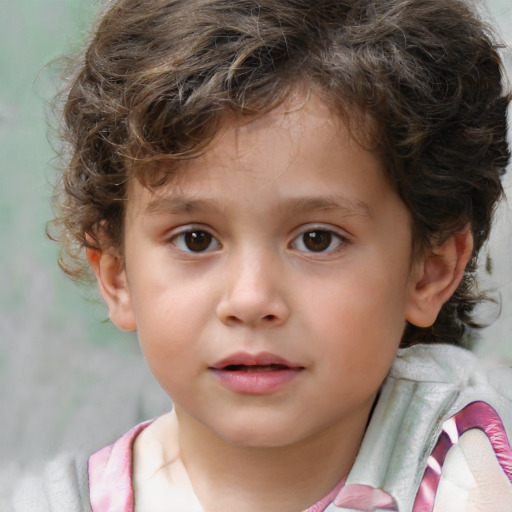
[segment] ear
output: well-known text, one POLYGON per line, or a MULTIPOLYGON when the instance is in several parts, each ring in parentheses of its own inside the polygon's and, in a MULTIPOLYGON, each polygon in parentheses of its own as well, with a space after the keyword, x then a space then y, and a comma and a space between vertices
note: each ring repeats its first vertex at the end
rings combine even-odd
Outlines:
POLYGON ((97 249, 87 248, 86 252, 89 263, 95 275, 100 292, 108 308, 110 320, 119 328, 126 331, 136 331, 136 325, 126 273, 121 256, 112 249, 103 250, 97 249))
POLYGON ((465 228, 434 248, 417 263, 416 267, 413 271, 411 285, 411 293, 406 310, 406 320, 413 325, 420 327, 429 327, 434 323, 444 303, 448 301, 459 285, 463 277, 466 266, 471 257, 473 249, 473 237, 470 229, 468 225, 465 228))

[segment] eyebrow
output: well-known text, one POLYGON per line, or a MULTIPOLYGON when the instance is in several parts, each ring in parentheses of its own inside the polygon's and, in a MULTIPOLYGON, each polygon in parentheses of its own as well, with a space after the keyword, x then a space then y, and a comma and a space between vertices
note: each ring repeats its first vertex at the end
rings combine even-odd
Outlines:
POLYGON ((214 201, 199 199, 194 199, 183 197, 166 197, 153 200, 148 203, 143 212, 148 215, 170 214, 191 213, 198 211, 212 211, 216 209, 216 205, 214 201))
POLYGON ((298 212, 309 211, 324 211, 335 210, 346 215, 357 216, 371 217, 373 212, 370 206, 361 200, 349 198, 342 196, 306 196, 291 200, 291 209, 298 212))
MULTIPOLYGON (((296 197, 284 200, 280 206, 284 209, 288 209, 295 213, 299 213, 311 211, 336 211, 344 215, 351 216, 372 217, 373 213, 371 207, 363 201, 342 196, 304 196, 302 197, 296 197)), ((150 201, 145 208, 144 213, 150 216, 164 214, 168 214, 166 215, 211 211, 218 211, 221 207, 218 201, 206 199, 196 199, 185 197, 164 197, 150 201)))

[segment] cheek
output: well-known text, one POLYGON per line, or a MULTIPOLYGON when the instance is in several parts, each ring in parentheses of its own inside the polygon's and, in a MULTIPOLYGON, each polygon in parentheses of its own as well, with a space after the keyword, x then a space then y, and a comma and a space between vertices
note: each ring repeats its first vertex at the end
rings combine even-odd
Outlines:
POLYGON ((148 287, 140 288, 134 307, 139 340, 146 359, 151 368, 175 367, 179 370, 184 358, 193 357, 196 347, 194 342, 205 318, 200 318, 200 304, 192 294, 187 294, 177 288, 170 287, 166 290, 148 287))
POLYGON ((204 314, 207 298, 205 292, 207 285, 200 280, 185 276, 185 271, 180 273, 174 269, 169 269, 169 263, 165 260, 153 265, 153 269, 146 269, 144 273, 138 276, 131 288, 135 313, 139 331, 155 329, 163 332, 179 334, 193 328, 204 314))
POLYGON ((322 293, 308 293, 308 311, 307 316, 310 328, 316 331, 317 341, 327 358, 327 365, 335 367, 328 370, 333 372, 338 364, 351 378, 358 379, 372 371, 376 371, 378 375, 377 379, 384 378, 396 354, 405 325, 404 294, 395 292, 392 284, 386 279, 379 279, 377 275, 363 279, 354 274, 353 278, 347 279, 343 282, 327 284, 321 287, 322 293))
POLYGON ((401 278, 399 282, 385 272, 367 271, 357 270, 344 272, 338 279, 322 279, 307 289, 303 296, 304 310, 318 319, 318 325, 323 326, 328 330, 344 330, 349 328, 354 331, 371 331, 377 327, 383 328, 385 332, 397 325, 401 327, 405 321, 406 287, 401 278))
POLYGON ((196 341, 197 333, 190 328, 191 323, 182 315, 175 314, 162 322, 162 317, 154 316, 159 320, 152 322, 150 317, 147 322, 143 323, 138 332, 140 346, 147 364, 154 377, 167 394, 173 398, 183 392, 183 388, 187 386, 193 377, 198 374, 201 368, 202 354, 196 341))

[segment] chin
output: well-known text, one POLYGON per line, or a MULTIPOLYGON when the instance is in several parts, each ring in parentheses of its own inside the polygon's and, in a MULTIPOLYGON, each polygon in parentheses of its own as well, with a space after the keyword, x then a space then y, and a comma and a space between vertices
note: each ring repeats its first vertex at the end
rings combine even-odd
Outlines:
POLYGON ((301 439, 300 434, 294 426, 287 424, 280 425, 275 421, 270 420, 264 421, 261 420, 257 421, 247 421, 243 424, 235 425, 232 423, 224 429, 218 429, 217 434, 226 442, 234 446, 252 448, 277 448, 287 446, 293 444, 301 439))
POLYGON ((292 444, 294 440, 290 438, 289 433, 283 434, 256 432, 241 432, 234 435, 230 435, 229 437, 225 437, 225 441, 234 446, 241 447, 266 449, 283 447, 292 444))

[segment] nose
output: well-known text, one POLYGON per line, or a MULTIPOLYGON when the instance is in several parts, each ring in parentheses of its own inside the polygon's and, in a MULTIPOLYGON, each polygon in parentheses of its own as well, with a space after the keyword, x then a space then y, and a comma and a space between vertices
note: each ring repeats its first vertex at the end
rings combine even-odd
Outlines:
POLYGON ((282 286, 282 278, 276 277, 278 273, 275 262, 253 256, 249 258, 245 258, 238 262, 232 262, 227 271, 227 275, 222 276, 225 280, 224 293, 217 306, 217 316, 225 325, 244 325, 252 327, 277 326, 284 324, 288 319, 290 312, 282 286))

